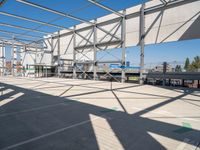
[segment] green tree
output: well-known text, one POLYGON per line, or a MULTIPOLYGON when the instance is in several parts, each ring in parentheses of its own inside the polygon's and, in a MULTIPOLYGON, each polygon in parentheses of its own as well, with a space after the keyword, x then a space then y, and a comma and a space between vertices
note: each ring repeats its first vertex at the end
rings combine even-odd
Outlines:
POLYGON ((189 66, 187 71, 192 72, 194 72, 196 70, 194 66, 194 62, 192 62, 189 66))
POLYGON ((199 70, 200 68, 200 57, 199 56, 195 56, 197 57, 194 57, 194 59, 190 65, 189 64, 188 71, 193 72, 195 72, 199 70))
POLYGON ((194 59, 193 64, 195 69, 198 70, 200 67, 200 57, 198 56, 197 55, 194 59))
POLYGON ((180 65, 176 65, 175 70, 175 72, 182 72, 182 69, 180 65))
POLYGON ((189 70, 190 62, 189 58, 186 58, 184 69, 187 71, 189 70))

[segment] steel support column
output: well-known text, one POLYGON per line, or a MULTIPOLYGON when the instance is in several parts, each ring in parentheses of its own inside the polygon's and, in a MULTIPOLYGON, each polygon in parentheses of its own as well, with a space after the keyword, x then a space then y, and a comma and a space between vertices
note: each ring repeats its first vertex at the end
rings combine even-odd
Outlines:
POLYGON ((76 26, 74 26, 73 39, 73 48, 74 46, 73 55, 73 77, 75 80, 76 76, 76 48, 75 50, 76 44, 76 34, 75 29, 76 31, 76 26))
POLYGON ((60 31, 58 31, 58 58, 57 56, 58 60, 58 77, 60 77, 60 71, 61 66, 60 62, 61 64, 60 59, 60 31))
POLYGON ((36 79, 37 75, 36 77, 37 74, 36 69, 37 59, 37 55, 38 49, 36 47, 35 51, 36 50, 35 54, 34 63, 34 71, 35 69, 34 75, 36 79))
POLYGON ((1 71, 0 69, 1 73, 0 71, 1 74, 0 75, 3 76, 4 76, 5 66, 4 67, 5 63, 5 53, 4 44, 3 41, 0 47, 0 52, 1 66, 1 71))
POLYGON ((4 55, 3 62, 3 76, 5 74, 6 68, 6 59, 5 46, 3 42, 3 57, 4 55))
POLYGON ((0 46, 0 76, 3 76, 3 57, 4 59, 3 52, 3 45, 4 47, 3 41, 0 46))
POLYGON ((23 67, 22 60, 22 56, 23 48, 24 47, 20 46, 19 52, 20 54, 19 55, 20 59, 19 57, 20 66, 21 68, 20 67, 20 72, 21 76, 24 75, 23 67))
POLYGON ((24 65, 24 61, 26 53, 26 46, 25 45, 21 47, 21 52, 20 56, 21 54, 21 59, 20 59, 22 67, 23 76, 25 77, 26 75, 25 76, 26 72, 26 66, 24 65), (22 58, 22 56, 23 56, 23 57, 22 58))
POLYGON ((145 4, 142 4, 140 15, 140 84, 144 84, 143 74, 144 72, 144 54, 145 40, 144 42, 145 38, 145 13, 144 15, 145 4))
MULTIPOLYGON (((54 53, 53 44, 53 37, 51 35, 51 40, 50 44, 51 48, 51 65, 53 66, 54 65, 53 58, 53 51, 54 53)), ((48 40, 48 39, 47 38, 47 40, 48 40)))
POLYGON ((11 52, 11 73, 13 77, 14 75, 14 36, 13 38, 11 52))
POLYGON ((17 48, 18 47, 14 46, 13 57, 13 64, 14 76, 16 75, 17 71, 17 48))
POLYGON ((95 19, 95 24, 93 29, 93 33, 94 35, 93 36, 94 40, 93 38, 94 42, 94 54, 93 69, 93 79, 96 80, 97 80, 97 49, 96 45, 97 41, 97 30, 96 21, 95 19))
POLYGON ((125 64, 126 58, 126 46, 125 48, 126 42, 126 21, 125 14, 126 16, 126 12, 124 9, 123 14, 124 14, 122 18, 121 31, 122 46, 122 67, 121 78, 121 82, 124 83, 125 81, 126 76, 125 73, 125 68, 126 62, 125 64))
POLYGON ((5 60, 6 62, 5 57, 5 47, 3 42, 2 45, 2 76, 4 76, 5 72, 5 65, 6 63, 5 60))

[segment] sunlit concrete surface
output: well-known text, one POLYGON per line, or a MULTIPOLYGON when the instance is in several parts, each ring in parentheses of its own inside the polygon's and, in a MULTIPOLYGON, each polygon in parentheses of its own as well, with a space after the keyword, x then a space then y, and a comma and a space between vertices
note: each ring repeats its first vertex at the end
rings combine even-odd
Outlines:
POLYGON ((126 84, 112 82, 71 79, 51 78, 16 78, 6 77, 0 79, 0 88, 1 92, 0 101, 0 149, 35 150, 51 149, 66 150, 76 150, 80 149, 91 150, 115 150, 119 149, 138 150, 145 150, 149 149, 156 150, 164 149, 177 150, 194 150, 198 149, 200 138, 200 92, 194 89, 167 87, 156 87, 148 85, 126 84))

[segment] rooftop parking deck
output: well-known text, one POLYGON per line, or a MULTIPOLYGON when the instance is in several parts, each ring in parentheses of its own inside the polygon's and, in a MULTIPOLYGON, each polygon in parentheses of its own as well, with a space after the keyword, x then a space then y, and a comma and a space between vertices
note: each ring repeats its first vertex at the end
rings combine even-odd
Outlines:
POLYGON ((53 78, 23 78, 5 77, 0 79, 0 85, 2 93, 0 97, 0 149, 21 149, 25 150, 32 149, 57 149, 62 150, 71 149, 85 149, 90 150, 101 149, 123 149, 132 150, 136 149, 141 150, 151 149, 155 150, 159 149, 182 150, 196 150, 199 145, 200 139, 200 91, 196 89, 165 87, 158 87, 146 85, 100 81, 53 78))

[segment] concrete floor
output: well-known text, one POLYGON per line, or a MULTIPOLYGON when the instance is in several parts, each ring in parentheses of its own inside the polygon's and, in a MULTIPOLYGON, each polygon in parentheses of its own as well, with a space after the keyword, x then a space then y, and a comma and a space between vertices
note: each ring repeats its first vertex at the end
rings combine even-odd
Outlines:
POLYGON ((124 149, 131 150, 159 150, 163 149, 176 150, 194 150, 199 149, 198 147, 200 140, 200 92, 193 89, 162 87, 157 87, 145 85, 113 83, 102 81, 95 81, 51 78, 36 79, 28 78, 16 78, 6 77, 0 79, 0 86, 3 94, 0 98, 0 149, 35 150, 84 150, 94 150, 98 149, 105 150, 120 150, 124 149))

